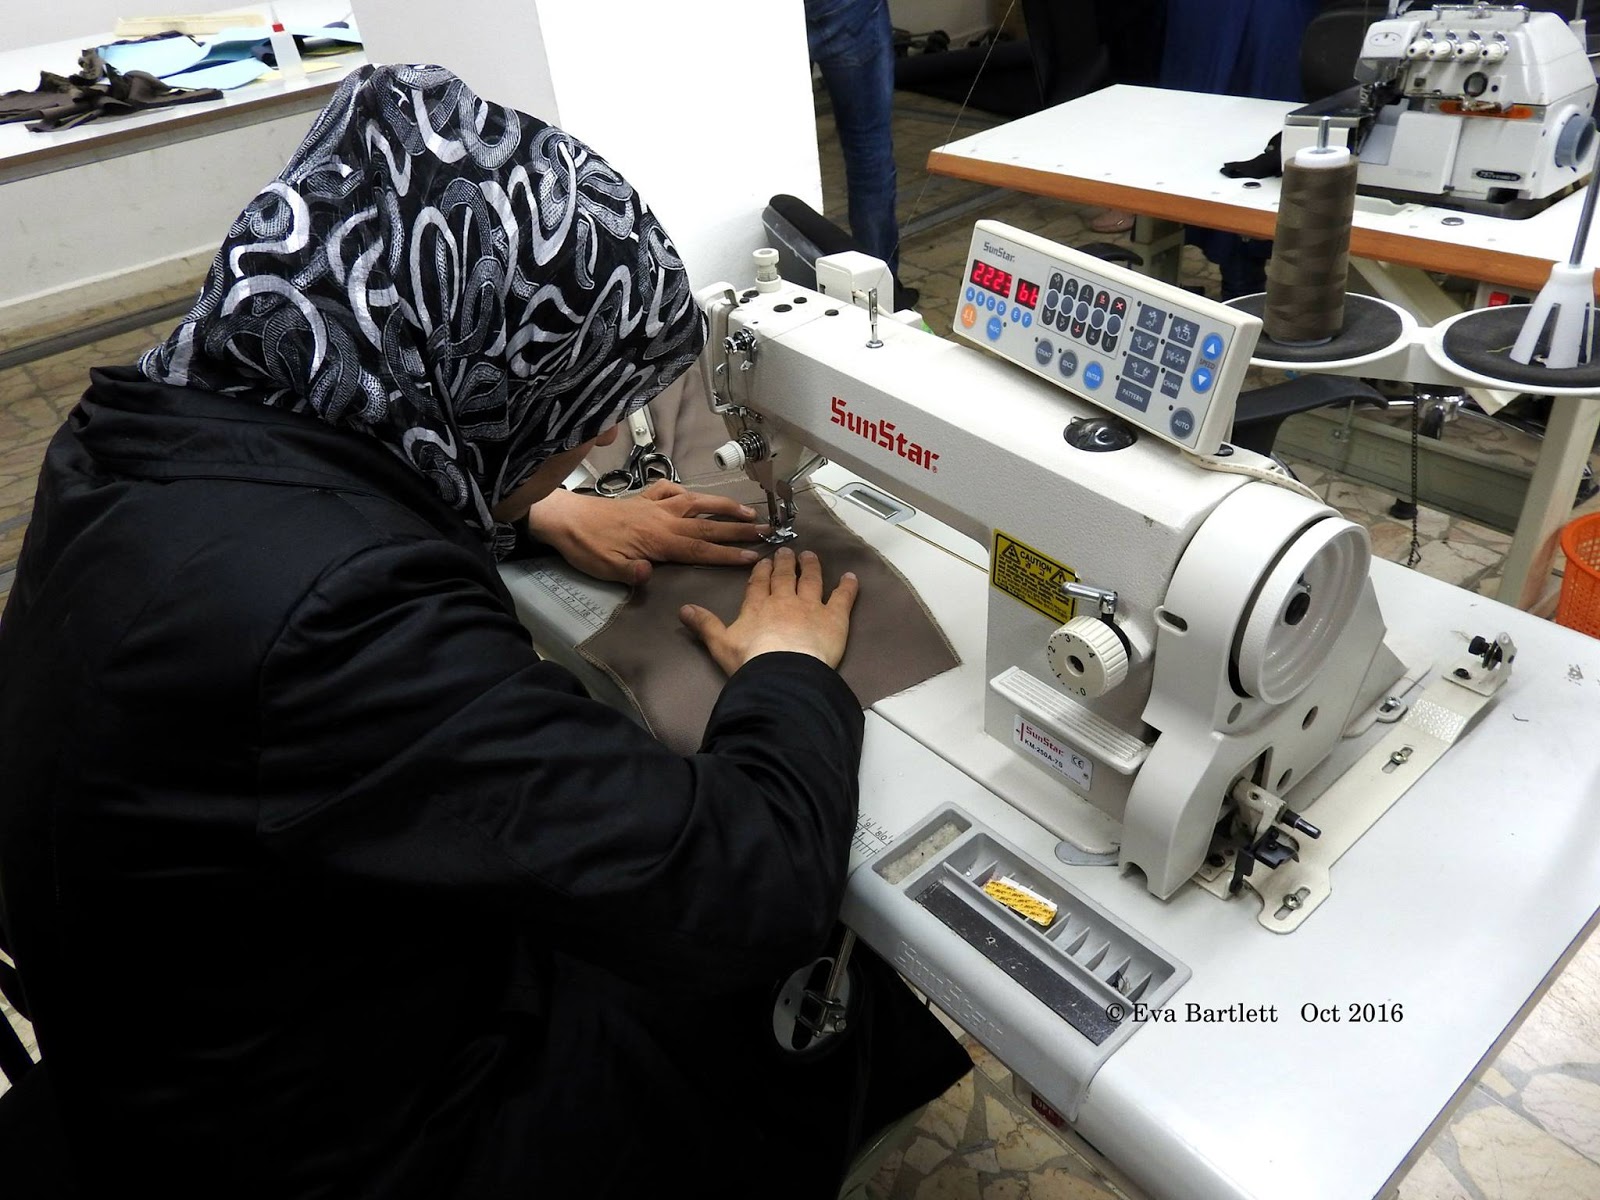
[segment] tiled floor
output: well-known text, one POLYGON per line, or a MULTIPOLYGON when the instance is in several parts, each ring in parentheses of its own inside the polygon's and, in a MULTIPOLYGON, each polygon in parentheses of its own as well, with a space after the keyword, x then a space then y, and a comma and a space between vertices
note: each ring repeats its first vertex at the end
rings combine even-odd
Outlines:
MULTIPOLYGON (((1600 1196, 1600 946, 1584 946, 1438 1138, 1428 1147, 1399 1190, 1403 1200, 1591 1200, 1600 1196)), ((867 1189, 874 1200, 1097 1200, 1124 1194, 1086 1156, 1071 1149, 1013 1098, 1006 1069, 976 1043, 970 1043, 977 1070, 927 1111, 912 1138, 890 1155, 867 1189)), ((1086 231, 1083 212, 1071 206, 928 177, 922 168, 928 150, 994 120, 979 113, 956 120, 957 107, 902 92, 897 102, 896 136, 903 226, 902 276, 922 291, 922 311, 934 330, 949 330, 972 220, 991 216, 1069 244, 1104 239, 1086 231), (928 215, 967 200, 976 205, 964 215, 924 228, 928 215)), ((91 365, 127 363, 166 332, 172 322, 165 321, 0 373, 0 601, 9 590, 18 549, 29 518, 36 472, 45 444, 82 389, 91 365)), ((1423 541, 1420 570, 1466 587, 1492 587, 1509 540, 1503 533, 1426 509, 1418 517, 1423 541)), ((1376 553, 1402 561, 1410 544, 1411 528, 1387 516, 1393 495, 1300 465, 1299 473, 1337 508, 1370 526, 1376 553)), ((819 131, 827 212, 844 212, 842 176, 831 119, 819 101, 819 131)), ((1504 454, 1531 458, 1537 443, 1503 426, 1463 421, 1448 433, 1496 444, 1504 454)), ((1187 259, 1185 283, 1214 286, 1215 272, 1198 256, 1187 259)), ((61 325, 88 324, 115 314, 97 311, 61 325)), ((23 339, 0 337, 0 353, 23 339)))

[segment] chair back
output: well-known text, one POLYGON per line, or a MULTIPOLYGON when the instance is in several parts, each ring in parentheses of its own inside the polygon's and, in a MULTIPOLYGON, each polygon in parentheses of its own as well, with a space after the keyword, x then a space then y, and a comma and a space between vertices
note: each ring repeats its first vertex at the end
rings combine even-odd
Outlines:
POLYGON ((1304 102, 1313 102, 1353 87, 1355 66, 1368 28, 1373 21, 1384 19, 1388 6, 1379 0, 1338 0, 1328 4, 1308 24, 1300 45, 1300 72, 1304 102))

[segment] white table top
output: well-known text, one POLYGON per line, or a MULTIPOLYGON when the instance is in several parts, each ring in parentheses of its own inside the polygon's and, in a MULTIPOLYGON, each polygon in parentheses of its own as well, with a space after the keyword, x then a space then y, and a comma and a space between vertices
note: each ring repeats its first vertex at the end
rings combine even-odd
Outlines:
MULTIPOLYGON (((1258 926, 1253 896, 1226 903, 1190 885, 1164 903, 1112 867, 1059 865, 1058 874, 1193 969, 1173 1004, 1277 1006, 1275 1024, 1151 1024, 1137 1031, 1094 1077, 1077 1129, 1159 1200, 1344 1200, 1375 1195, 1444 1117, 1600 910, 1600 642, 1388 562, 1374 560, 1372 574, 1393 643, 1429 662, 1461 652, 1469 636, 1509 631, 1520 649, 1513 676, 1482 720, 1333 867, 1331 896, 1297 932, 1278 936, 1258 926), (1306 1023, 1299 1011, 1307 1002, 1323 1005, 1401 1003, 1400 1024, 1306 1023)), ((963 725, 981 739, 987 578, 914 537, 878 530, 842 503, 836 510, 909 577, 961 654, 963 667, 877 706, 869 720, 862 774, 862 810, 886 830, 907 831, 944 804, 956 804, 1037 859, 1053 865, 1056 839, 983 785, 931 753, 963 725)), ((1363 743, 1336 749, 1341 761, 1355 758, 1363 743)))
MULTIPOLYGON (((1115 85, 939 147, 929 157, 930 172, 1086 203, 1096 203, 1184 223, 1261 237, 1272 236, 1281 180, 1232 179, 1220 174, 1222 163, 1255 158, 1281 126, 1293 103, 1124 85, 1115 85)), ((1541 286, 1551 262, 1569 255, 1582 202, 1582 190, 1521 221, 1359 196, 1350 246, 1353 255, 1502 283, 1541 286)), ((1592 238, 1587 260, 1600 266, 1600 248, 1592 238)))
MULTIPOLYGON (((118 154, 134 153, 150 145, 193 137, 294 112, 317 110, 347 74, 368 61, 360 47, 322 60, 308 59, 306 76, 292 81, 273 75, 222 93, 221 99, 176 105, 121 117, 93 120, 74 128, 47 132, 30 132, 23 121, 0 125, 0 183, 63 169, 118 154)), ((102 32, 54 43, 0 51, 0 91, 30 90, 38 86, 41 70, 63 75, 75 74, 81 50, 115 40, 112 34, 102 32)), ((324 25, 345 19, 354 25, 349 4, 324 0, 285 0, 277 6, 280 21, 324 25)))

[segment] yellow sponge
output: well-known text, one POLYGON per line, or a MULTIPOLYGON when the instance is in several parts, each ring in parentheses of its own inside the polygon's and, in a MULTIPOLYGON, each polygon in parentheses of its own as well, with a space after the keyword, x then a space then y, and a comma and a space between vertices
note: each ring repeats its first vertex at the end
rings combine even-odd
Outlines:
POLYGON ((983 887, 983 891, 992 898, 1030 920, 1047 927, 1053 920, 1059 907, 1047 898, 1007 877, 990 879, 983 887))

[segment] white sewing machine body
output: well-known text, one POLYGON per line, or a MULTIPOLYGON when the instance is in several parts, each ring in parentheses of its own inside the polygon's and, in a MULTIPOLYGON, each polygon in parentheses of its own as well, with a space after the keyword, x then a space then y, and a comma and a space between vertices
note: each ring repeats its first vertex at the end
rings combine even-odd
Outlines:
MULTIPOLYGON (((1038 822, 1087 851, 1119 850, 1121 864, 1143 870, 1149 890, 1168 897, 1203 865, 1232 788, 1241 779, 1278 793, 1308 775, 1339 740, 1349 721, 1375 706, 1403 671, 1383 646, 1384 626, 1369 581, 1366 531, 1308 496, 1260 478, 1277 474, 1268 461, 1239 450, 1212 465, 1252 469, 1254 475, 1204 468, 1172 442, 1207 442, 1231 425, 1233 397, 1259 327, 1252 318, 989 221, 974 236, 974 274, 987 278, 996 251, 1019 266, 1004 280, 1000 313, 981 324, 971 302, 962 316, 968 326, 1039 375, 1058 378, 1072 359, 1072 382, 1090 380, 1131 421, 1113 420, 1066 388, 1029 377, 1014 365, 794 287, 747 293, 736 305, 726 289, 708 289, 714 340, 736 349, 719 378, 733 433, 766 445, 760 480, 793 478, 820 454, 991 548, 983 730, 1029 763, 1004 797, 1038 822), (1061 293, 1070 279, 1089 300, 1069 305, 1061 293), (1024 325, 1010 275, 1031 302, 1024 325), (1163 359, 1174 395, 1157 399, 1163 359), (1094 594, 1115 593, 1113 611, 1099 613, 1094 594), (1089 585, 1087 600, 1062 593, 1061 584, 1089 585), (1086 342, 1098 300, 1100 338, 1086 342), (1125 321, 1104 318, 1120 297, 1125 321), (1156 386, 1123 391, 1136 376, 1156 386)), ((986 314, 997 306, 981 288, 968 288, 986 314)), ((932 746, 960 765, 963 750, 932 746)))
MULTIPOLYGON (((1092 427, 1094 407, 1038 376, 1059 375, 1066 347, 1106 371, 1114 357, 1095 347, 1052 324, 1050 356, 1035 353, 1052 282, 1019 255, 1015 275, 1040 281, 1030 327, 1006 317, 990 341, 988 302, 969 330, 1021 366, 888 321, 875 325, 861 308, 779 282, 713 308, 714 342, 733 354, 716 383, 744 411, 723 416, 772 440, 778 457, 748 464, 765 483, 779 485, 823 448, 836 460, 813 474, 822 501, 909 579, 962 658, 961 666, 877 703, 867 714, 859 818, 841 919, 1012 1070, 1018 1094, 1134 1195, 1170 1200, 1385 1197, 1600 908, 1600 768, 1584 740, 1600 715, 1600 649, 1591 640, 1389 563, 1309 557, 1333 578, 1358 583, 1352 614, 1306 692, 1284 704, 1238 695, 1230 669, 1246 639, 1221 633, 1251 608, 1276 616, 1265 579, 1319 528, 1347 548, 1351 538, 1321 504, 1269 484, 1205 469, 1153 430, 1175 431, 1155 388, 1140 436, 1124 450, 1093 452, 1066 445, 1065 426, 1092 427), (1341 822, 1321 815, 1340 787, 1375 790, 1359 769, 1400 735, 1422 745, 1416 696, 1355 738, 1335 734, 1389 664, 1380 598, 1407 662, 1453 661, 1473 631, 1512 628, 1528 661, 1476 727, 1426 775, 1412 761, 1393 768, 1416 784, 1339 862, 1332 895, 1292 936, 1273 936, 1267 907, 1248 893, 1224 904, 1226 868, 1162 896, 1139 875, 1110 866, 1127 853, 1140 785, 1171 765, 1173 804, 1219 816, 1236 763, 1253 779, 1265 747, 1325 833, 1302 854, 1338 837, 1341 822), (1088 789, 1016 742, 1017 709, 989 681, 1019 667, 1056 701, 1073 699, 1047 651, 1061 614, 1035 611, 992 578, 995 528, 1118 597, 1113 618, 1134 651, 1121 686, 1073 702, 1150 750, 1129 779, 1097 757, 1088 789), (1005 911, 984 891, 994 879, 1017 881, 1060 907, 1048 927, 1005 911), (1507 821, 1508 798, 1536 796, 1507 821), (1183 616, 1188 631, 1164 625, 1161 612, 1183 616), (1186 750, 1163 765, 1162 743, 1186 750)), ((575 648, 627 594, 545 559, 502 569, 538 645, 619 706, 628 698, 575 648)), ((1139 281, 1143 299, 1208 320, 1210 308, 1139 281)), ((1227 405, 1241 370, 1224 353, 1212 402, 1227 405)), ((1254 329, 1237 320, 1218 334, 1248 356, 1254 329)), ((1209 427, 1205 413, 1179 427, 1197 441, 1209 427)))
POLYGON ((1283 157, 1317 141, 1319 117, 1328 116, 1359 154, 1358 185, 1363 193, 1513 217, 1528 217, 1590 176, 1595 157, 1592 118, 1597 86, 1582 36, 1557 14, 1475 2, 1418 9, 1373 24, 1367 32, 1354 73, 1359 88, 1290 113, 1284 129, 1283 157))

